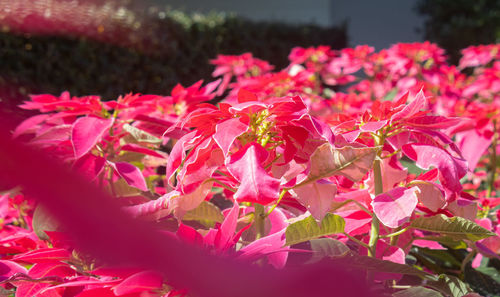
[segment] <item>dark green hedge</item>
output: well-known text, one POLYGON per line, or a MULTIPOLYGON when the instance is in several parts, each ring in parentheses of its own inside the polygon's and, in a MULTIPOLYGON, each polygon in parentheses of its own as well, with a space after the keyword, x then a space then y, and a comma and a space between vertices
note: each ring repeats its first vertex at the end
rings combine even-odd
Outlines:
POLYGON ((472 45, 500 43, 500 0, 419 0, 416 7, 417 11, 424 16, 426 20, 423 30, 425 39, 436 43, 441 47, 445 49, 450 56, 450 62, 456 64, 461 56, 460 50, 472 45))
POLYGON ((131 92, 167 94, 176 83, 190 84, 200 79, 211 80, 211 73, 214 68, 209 63, 209 59, 215 58, 217 54, 240 54, 244 52, 252 52, 254 56, 268 61, 278 68, 286 66, 288 62, 287 57, 290 49, 296 46, 329 45, 336 49, 345 47, 347 43, 346 30, 345 26, 326 28, 310 25, 299 26, 276 23, 254 22, 226 14, 196 15, 190 16, 180 12, 158 10, 143 16, 138 30, 131 30, 129 35, 124 35, 123 27, 115 39, 135 38, 136 44, 128 42, 105 42, 83 37, 29 35, 9 32, 0 33, 0 95, 13 86, 22 86, 22 93, 48 93, 59 94, 66 89, 75 95, 98 94, 107 99, 113 99, 119 95, 131 92))

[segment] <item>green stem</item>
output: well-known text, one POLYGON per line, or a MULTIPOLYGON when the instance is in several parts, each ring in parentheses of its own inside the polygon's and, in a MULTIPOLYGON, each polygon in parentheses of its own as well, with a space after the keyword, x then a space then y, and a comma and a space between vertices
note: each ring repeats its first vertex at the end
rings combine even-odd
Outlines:
POLYGON ((265 218, 265 210, 263 205, 256 203, 254 203, 255 214, 254 221, 255 226, 256 230, 256 240, 264 236, 265 228, 264 222, 265 218))
MULTIPOLYGON (((401 234, 398 234, 392 237, 390 237, 390 245, 392 246, 396 246, 398 242, 399 236, 401 234)), ((397 233, 396 231, 395 233, 397 233)))
POLYGON ((216 173, 223 176, 230 177, 231 177, 231 176, 219 170, 216 170, 215 173, 216 173))
POLYGON ((414 286, 406 285, 392 285, 391 288, 394 289, 408 289, 413 287, 414 286))
MULTIPOLYGON (((379 195, 383 193, 383 182, 381 168, 381 160, 382 148, 385 141, 385 136, 384 132, 379 134, 374 134, 375 145, 381 149, 378 152, 375 160, 373 165, 374 187, 375 192, 375 196, 379 195)), ((368 244, 367 252, 369 257, 376 257, 376 246, 379 238, 380 230, 380 222, 375 213, 371 213, 372 218, 370 232, 370 236, 368 244)), ((367 281, 370 286, 373 283, 374 275, 372 271, 368 271, 367 276, 367 281)))
POLYGON ((387 159, 390 158, 395 155, 401 152, 401 150, 398 150, 394 151, 394 152, 384 156, 383 159, 387 159))
POLYGON ((343 234, 351 240, 368 249, 369 249, 369 246, 365 243, 354 237, 344 232, 345 233, 343 234))
POLYGON ((496 151, 498 143, 498 135, 496 127, 497 122, 493 119, 493 132, 492 147, 490 159, 491 164, 490 171, 490 175, 487 193, 487 197, 490 198, 495 190, 496 173, 497 169, 497 158, 496 151))
POLYGON ((285 189, 282 190, 279 196, 279 198, 277 202, 272 206, 265 216, 266 216, 266 217, 270 215, 273 211, 279 204, 284 197, 285 195, 288 191, 289 190, 285 188, 285 189))
POLYGON ((397 236, 405 232, 409 229, 409 227, 405 227, 407 228, 404 228, 398 231, 391 233, 392 234, 381 235, 378 237, 387 238, 392 238, 397 236))
MULTIPOLYGON (((379 238, 380 228, 380 222, 375 213, 373 213, 370 231, 370 236, 367 250, 370 257, 376 257, 376 246, 379 238)), ((377 155, 377 157, 374 162, 373 173, 374 171, 374 176, 375 196, 379 195, 383 193, 383 182, 382 177, 380 156, 382 148, 377 155)), ((373 282, 374 276, 373 272, 368 271, 367 276, 367 281, 370 286, 373 282)), ((376 138, 376 146, 383 144, 384 140, 383 138, 376 138)))
POLYGON ((113 197, 116 197, 116 190, 114 185, 113 178, 114 169, 110 166, 108 168, 108 180, 110 187, 111 192, 113 197))
POLYGON ((221 181, 216 178, 213 178, 213 177, 209 179, 205 182, 212 181, 213 181, 225 189, 226 189, 234 193, 238 190, 236 190, 228 186, 221 181))
POLYGON ((266 170, 270 167, 271 167, 273 163, 277 161, 277 160, 283 155, 278 153, 276 156, 270 163, 265 166, 264 165, 264 169, 266 169, 266 170))
MULTIPOLYGON (((462 262, 461 265, 461 275, 463 276, 465 273, 465 269, 467 264, 473 259, 476 254, 476 250, 475 247, 473 247, 471 252, 469 252, 462 262)), ((474 244, 468 244, 469 247, 474 246, 474 244)))
MULTIPOLYGON (((373 212, 372 216, 372 220, 370 234, 369 244, 368 255, 375 258, 376 250, 376 245, 379 238, 380 224, 379 220, 373 212)), ((376 159, 374 162, 374 174, 375 194, 376 196, 383 193, 383 188, 381 168, 380 159, 376 159)))
POLYGON ((343 202, 332 209, 331 208, 330 212, 333 212, 350 203, 353 203, 357 205, 361 210, 370 215, 372 215, 372 213, 364 206, 356 200, 348 199, 344 201, 343 202))

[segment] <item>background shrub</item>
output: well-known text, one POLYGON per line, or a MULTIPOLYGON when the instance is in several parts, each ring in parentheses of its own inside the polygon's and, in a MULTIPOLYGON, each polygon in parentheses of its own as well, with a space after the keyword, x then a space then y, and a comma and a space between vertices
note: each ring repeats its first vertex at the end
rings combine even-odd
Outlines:
POLYGON ((347 43, 346 26, 327 28, 310 25, 290 25, 278 23, 254 22, 225 13, 197 14, 188 14, 166 8, 133 6, 101 1, 83 2, 52 0, 37 1, 35 6, 26 0, 20 0, 13 3, 0 4, 0 20, 3 30, 0 34, 0 93, 12 95, 3 97, 4 102, 13 96, 17 100, 29 93, 47 93, 58 94, 65 90, 75 95, 98 94, 105 99, 112 99, 129 92, 167 94, 176 83, 187 85, 200 79, 211 80, 213 66, 209 65, 209 59, 215 58, 217 54, 239 54, 250 51, 257 57, 268 61, 279 68, 288 65, 287 55, 292 47, 324 44, 336 49, 345 47, 347 43))
POLYGON ((452 63, 456 64, 460 57, 460 50, 469 46, 483 44, 500 43, 500 1, 496 0, 477 0, 473 1, 465 0, 456 0, 452 1, 444 0, 419 0, 417 7, 418 12, 426 17, 426 21, 423 30, 425 40, 438 43, 440 47, 444 48, 450 56, 452 63))

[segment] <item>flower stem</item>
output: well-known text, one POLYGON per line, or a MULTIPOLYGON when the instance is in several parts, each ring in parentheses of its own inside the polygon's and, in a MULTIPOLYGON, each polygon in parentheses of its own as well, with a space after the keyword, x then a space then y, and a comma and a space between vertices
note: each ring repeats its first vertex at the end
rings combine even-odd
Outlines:
POLYGON ((344 232, 344 235, 349 238, 349 239, 366 248, 369 249, 369 246, 365 243, 350 235, 344 232))
MULTIPOLYGON (((373 172, 375 192, 375 196, 379 195, 383 193, 383 182, 381 168, 381 156, 385 139, 385 134, 381 133, 382 134, 374 134, 375 145, 380 148, 379 152, 378 152, 373 165, 373 172)), ((372 213, 372 219, 370 231, 370 236, 368 244, 367 252, 369 257, 376 257, 376 246, 379 238, 380 230, 380 222, 375 213, 372 213)), ((372 271, 368 271, 367 276, 367 281, 370 286, 373 283, 374 275, 372 271)))
POLYGON ((496 151, 498 143, 498 135, 496 125, 497 124, 496 120, 493 120, 493 132, 492 145, 492 149, 490 157, 490 163, 491 165, 490 170, 489 185, 488 183, 487 197, 490 198, 495 190, 496 171, 497 169, 497 158, 496 151))
POLYGON ((405 227, 407 228, 404 228, 398 231, 396 231, 392 233, 384 235, 379 236, 379 237, 388 238, 392 238, 397 236, 405 232, 409 229, 409 227, 405 227))
MULTIPOLYGON (((465 273, 465 269, 467 265, 475 256, 477 252, 475 248, 473 248, 473 250, 469 252, 462 262, 461 265, 461 274, 464 275, 465 273)), ((469 244, 468 244, 469 247, 473 245, 469 244)))
MULTIPOLYGON (((374 213, 372 215, 372 220, 370 234, 369 244, 368 255, 375 258, 376 250, 376 245, 379 238, 380 223, 378 219, 374 213)), ((383 188, 381 168, 380 159, 376 159, 374 162, 374 174, 375 194, 376 196, 383 193, 383 188)))
POLYGON ((223 183, 223 182, 216 178, 213 177, 207 180, 208 181, 213 181, 219 185, 221 187, 234 193, 237 191, 237 190, 223 183))
POLYGON ((116 192, 115 186, 113 180, 113 175, 114 171, 112 167, 110 165, 108 168, 108 181, 112 195, 113 197, 117 197, 116 192))
POLYGON ((372 213, 365 207, 359 202, 355 200, 351 199, 347 199, 338 205, 337 204, 334 208, 330 209, 330 213, 331 211, 332 213, 341 208, 351 203, 353 203, 357 205, 360 209, 369 215, 372 215, 372 213))
POLYGON ((276 203, 276 204, 273 205, 270 209, 265 216, 269 216, 272 212, 279 204, 284 197, 285 195, 288 191, 289 190, 285 188, 285 189, 282 190, 276 203))
POLYGON ((254 203, 254 207, 255 213, 254 222, 256 230, 256 240, 264 236, 264 231, 265 233, 264 227, 265 227, 264 223, 265 217, 265 213, 264 215, 265 210, 263 205, 256 203, 254 203))

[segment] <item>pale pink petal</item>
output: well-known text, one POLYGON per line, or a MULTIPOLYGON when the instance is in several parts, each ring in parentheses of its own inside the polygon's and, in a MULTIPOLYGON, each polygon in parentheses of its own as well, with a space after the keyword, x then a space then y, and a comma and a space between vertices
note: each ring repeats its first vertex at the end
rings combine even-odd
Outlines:
POLYGON ((419 188, 419 192, 416 193, 419 200, 423 205, 432 211, 436 212, 443 207, 446 203, 444 194, 442 190, 434 183, 425 181, 416 180, 411 183, 411 185, 419 188))
POLYGON ((461 132, 456 134, 457 140, 457 144, 464 158, 467 160, 469 168, 472 172, 476 167, 478 162, 490 145, 492 141, 492 137, 486 137, 478 133, 476 129, 472 129, 467 131, 461 132))
POLYGON ((379 195, 374 198, 372 204, 374 212, 381 222, 385 225, 392 228, 397 228, 409 220, 418 202, 416 193, 419 189, 415 187, 409 188, 399 187, 385 193, 379 195))
POLYGON ((294 188, 291 192, 299 202, 309 210, 313 217, 318 220, 322 220, 323 218, 330 209, 337 190, 337 186, 333 183, 329 182, 325 180, 318 180, 317 182, 311 183, 301 186, 294 188))
POLYGON ((212 136, 216 143, 222 150, 224 154, 224 157, 227 157, 229 151, 235 139, 242 134, 248 129, 248 125, 242 123, 239 118, 232 118, 216 125, 216 133, 212 136))

